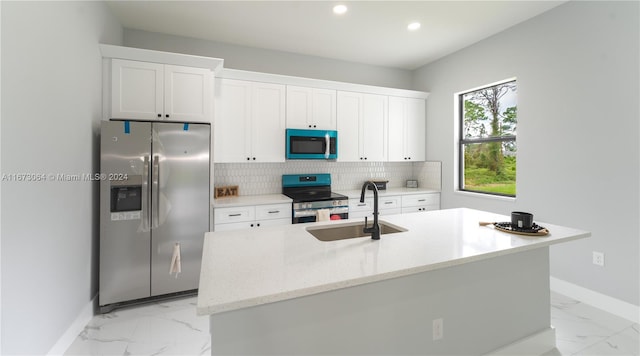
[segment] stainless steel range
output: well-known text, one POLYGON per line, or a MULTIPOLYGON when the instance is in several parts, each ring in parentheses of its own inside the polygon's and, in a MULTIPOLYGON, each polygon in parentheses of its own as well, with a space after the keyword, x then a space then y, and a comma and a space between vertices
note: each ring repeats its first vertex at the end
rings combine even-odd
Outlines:
POLYGON ((293 199, 292 208, 292 224, 300 223, 315 222, 321 220, 320 217, 328 215, 331 220, 339 220, 348 218, 348 197, 331 191, 331 175, 323 172, 322 174, 282 175, 282 193, 287 196, 293 199))

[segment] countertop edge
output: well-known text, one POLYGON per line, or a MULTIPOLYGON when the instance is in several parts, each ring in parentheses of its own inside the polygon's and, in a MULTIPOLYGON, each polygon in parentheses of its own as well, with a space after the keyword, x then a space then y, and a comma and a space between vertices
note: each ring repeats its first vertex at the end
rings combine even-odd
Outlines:
POLYGON ((282 194, 267 194, 263 195, 251 195, 232 197, 218 198, 212 200, 211 205, 214 208, 226 208, 242 206, 260 205, 281 204, 291 204, 292 199, 282 194))

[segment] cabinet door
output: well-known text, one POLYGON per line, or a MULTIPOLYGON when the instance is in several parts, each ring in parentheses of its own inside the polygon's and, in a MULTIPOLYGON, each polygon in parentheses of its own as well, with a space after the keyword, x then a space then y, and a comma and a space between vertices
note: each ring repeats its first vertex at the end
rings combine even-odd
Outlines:
POLYGON ((360 123, 361 127, 360 132, 360 138, 362 149, 362 154, 367 161, 387 161, 387 140, 385 127, 387 126, 387 111, 388 99, 386 96, 369 94, 363 94, 363 108, 360 123))
POLYGON ((291 128, 306 129, 313 128, 313 124, 311 123, 312 97, 312 92, 311 88, 292 86, 286 86, 286 127, 291 128))
POLYGON ((212 75, 210 70, 201 68, 197 68, 169 65, 165 65, 164 70, 164 114, 163 118, 167 120, 182 121, 211 122, 211 79, 212 75))
POLYGON ((336 130, 336 91, 332 90, 306 87, 290 86, 286 86, 286 128, 336 130))
POLYGON ((385 161, 387 149, 385 128, 387 117, 387 96, 368 94, 353 92, 339 92, 337 109, 339 138, 338 152, 338 160, 343 162, 370 161, 385 161))
POLYGON ((362 148, 360 142, 360 120, 362 109, 362 94, 351 92, 339 92, 337 96, 337 113, 338 119, 337 126, 339 138, 338 149, 338 156, 337 160, 341 162, 360 162, 364 158, 361 154, 362 148))
POLYGON ((312 93, 312 100, 311 121, 314 129, 331 130, 337 130, 336 113, 336 90, 320 89, 313 88, 312 93))
POLYGON ((426 133, 425 128, 426 124, 425 109, 425 100, 421 99, 407 98, 407 113, 405 133, 406 137, 406 155, 412 161, 424 161, 426 158, 425 154, 426 144, 426 133))
POLYGON ((157 120, 163 113, 163 84, 164 67, 160 64, 116 59, 112 59, 111 97, 112 101, 111 118, 117 118, 149 120, 157 120))
POLYGON ((251 228, 255 224, 254 220, 249 222, 228 223, 220 224, 215 224, 214 227, 214 232, 227 231, 245 229, 251 228))
POLYGON ((406 161, 407 157, 405 153, 405 133, 407 110, 407 103, 405 98, 393 97, 389 97, 388 102, 388 161, 406 161))
POLYGON ((421 99, 394 97, 389 97, 388 140, 388 161, 425 161, 425 101, 421 99))
POLYGON ((278 219, 260 220, 256 221, 256 226, 259 227, 279 226, 292 224, 292 222, 291 218, 281 218, 283 219, 278 219))
POLYGON ((253 83, 251 106, 251 161, 262 162, 285 162, 285 86, 283 85, 264 83, 253 83))
POLYGON ((219 163, 246 162, 251 155, 250 139, 251 103, 252 82, 224 79, 220 79, 216 81, 216 99, 214 125, 213 129, 214 133, 214 162, 219 163))

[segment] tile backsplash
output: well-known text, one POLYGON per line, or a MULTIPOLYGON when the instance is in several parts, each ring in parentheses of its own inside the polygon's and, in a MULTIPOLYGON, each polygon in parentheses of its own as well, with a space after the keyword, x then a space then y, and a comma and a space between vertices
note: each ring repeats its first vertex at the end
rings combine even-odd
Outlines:
POLYGON ((392 188, 404 187, 408 179, 418 180, 419 187, 440 190, 441 184, 441 162, 416 162, 412 163, 398 162, 361 162, 349 163, 341 162, 305 161, 289 161, 281 163, 219 163, 214 165, 214 186, 239 185, 239 195, 256 195, 281 193, 282 174, 297 174, 330 173, 332 178, 332 190, 337 191, 356 190, 361 188, 363 182, 368 179, 383 180, 388 180, 387 187, 392 188))

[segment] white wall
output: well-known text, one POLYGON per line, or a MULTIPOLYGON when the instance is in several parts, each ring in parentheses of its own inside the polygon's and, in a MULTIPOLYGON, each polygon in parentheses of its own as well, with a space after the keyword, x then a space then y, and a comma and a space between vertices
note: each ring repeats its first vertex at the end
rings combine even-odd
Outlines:
MULTIPOLYGON (((98 124, 101 117, 101 55, 97 43, 122 44, 122 29, 102 2, 16 2, 2 1, 2 104, 1 159, 3 174, 34 173, 92 173, 98 170, 98 124)), ((40 182, 12 182, 2 181, 2 256, 1 260, 2 306, 2 354, 46 354, 97 293, 97 261, 98 225, 97 183, 52 181, 40 182)))
POLYGON ((507 214, 515 210, 531 211, 538 220, 592 231, 592 238, 551 247, 551 274, 555 277, 638 306, 640 285, 639 264, 639 183, 639 91, 640 35, 638 2, 571 1, 517 26, 419 69, 415 73, 414 89, 431 92, 427 104, 427 159, 442 161, 442 207, 471 207, 507 214), (512 77, 518 77, 518 127, 517 200, 511 201, 455 193, 454 178, 455 164, 454 93, 512 77), (591 264, 592 250, 606 253, 606 266, 602 268, 591 264))
POLYGON ((124 36, 124 42, 126 46, 156 50, 220 58, 224 59, 224 67, 234 69, 302 77, 405 89, 411 89, 412 72, 407 70, 369 65, 338 60, 242 46, 150 32, 129 29, 125 29, 124 36))

